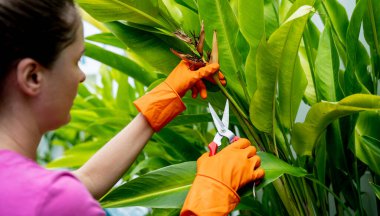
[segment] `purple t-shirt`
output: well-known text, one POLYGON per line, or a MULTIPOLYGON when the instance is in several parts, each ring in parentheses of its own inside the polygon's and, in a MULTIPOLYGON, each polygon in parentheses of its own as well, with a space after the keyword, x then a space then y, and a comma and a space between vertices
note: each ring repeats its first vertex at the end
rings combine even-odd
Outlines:
POLYGON ((90 194, 83 184, 75 177, 71 173, 64 171, 54 171, 48 170, 40 166, 34 161, 27 158, 15 152, 7 150, 0 150, 0 215, 29 216, 48 216, 52 215, 59 216, 91 216, 106 215, 99 204, 90 194))

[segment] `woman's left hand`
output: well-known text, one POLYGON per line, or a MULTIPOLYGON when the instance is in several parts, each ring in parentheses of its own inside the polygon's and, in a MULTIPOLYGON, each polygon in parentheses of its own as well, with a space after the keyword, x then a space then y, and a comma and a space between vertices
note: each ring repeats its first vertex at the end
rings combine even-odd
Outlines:
POLYGON ((206 87, 202 79, 206 79, 214 83, 215 83, 212 77, 216 72, 222 85, 226 85, 226 81, 224 76, 219 70, 219 64, 215 63, 211 64, 208 64, 205 66, 193 71, 189 69, 191 64, 182 60, 177 66, 169 75, 165 81, 166 83, 182 97, 185 95, 188 90, 192 89, 192 97, 196 99, 198 92, 203 99, 207 98, 207 92, 206 87))

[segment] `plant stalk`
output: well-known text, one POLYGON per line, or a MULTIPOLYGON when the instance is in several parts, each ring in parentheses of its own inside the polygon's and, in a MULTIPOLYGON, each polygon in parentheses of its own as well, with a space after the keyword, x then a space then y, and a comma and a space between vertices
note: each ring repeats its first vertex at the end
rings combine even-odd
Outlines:
POLYGON ((228 99, 233 105, 236 109, 240 116, 241 116, 245 119, 248 119, 248 117, 243 111, 234 99, 227 91, 220 82, 219 79, 219 77, 217 73, 216 72, 213 76, 213 78, 217 85, 218 85, 222 92, 228 99))
POLYGON ((361 188, 360 180, 358 172, 358 167, 357 158, 355 155, 354 160, 354 173, 355 177, 356 185, 357 192, 359 197, 358 196, 359 206, 359 213, 360 215, 364 215, 362 199, 361 198, 361 192, 360 188, 361 188))
POLYGON ((336 195, 332 190, 327 187, 322 183, 318 180, 308 176, 304 177, 306 178, 317 184, 330 193, 343 208, 348 214, 349 215, 351 215, 349 210, 345 204, 344 205, 344 201, 339 198, 340 197, 336 195))
POLYGON ((294 215, 299 215, 298 212, 295 207, 295 203, 292 202, 290 197, 288 194, 282 181, 281 178, 280 178, 273 182, 273 185, 275 188, 286 209, 289 215, 296 216, 294 215))
POLYGON ((303 204, 303 201, 302 196, 300 190, 299 184, 296 184, 296 179, 291 177, 287 177, 289 178, 286 178, 289 185, 292 190, 292 194, 295 200, 296 206, 297 204, 298 214, 300 215, 304 215, 304 211, 305 207, 303 204))

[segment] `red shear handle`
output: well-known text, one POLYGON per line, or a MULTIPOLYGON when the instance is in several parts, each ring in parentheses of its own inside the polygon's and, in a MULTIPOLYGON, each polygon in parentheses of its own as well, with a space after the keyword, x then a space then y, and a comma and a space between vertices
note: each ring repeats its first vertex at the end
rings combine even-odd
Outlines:
MULTIPOLYGON (((208 146, 210 154, 209 152, 209 156, 214 156, 217 152, 218 146, 215 142, 211 142, 208 146)), ((235 142, 241 138, 237 136, 236 136, 232 139, 231 143, 235 142)))
POLYGON ((212 156, 216 154, 218 147, 218 146, 215 142, 211 142, 208 146, 209 150, 209 156, 212 156))
POLYGON ((235 136, 230 143, 232 143, 238 141, 240 138, 241 137, 235 136))

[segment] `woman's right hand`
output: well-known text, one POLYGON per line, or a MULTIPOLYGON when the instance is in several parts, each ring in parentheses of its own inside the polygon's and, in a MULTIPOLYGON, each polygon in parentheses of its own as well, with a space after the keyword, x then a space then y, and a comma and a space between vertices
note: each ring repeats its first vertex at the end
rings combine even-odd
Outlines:
POLYGON ((236 192, 239 188, 252 181, 258 180, 264 176, 264 170, 259 167, 261 162, 260 157, 256 155, 256 150, 247 139, 242 138, 228 146, 214 156, 209 156, 209 152, 204 154, 197 160, 197 174, 190 190, 188 194, 181 212, 181 216, 190 215, 226 215, 236 207, 240 200, 239 196, 236 192))

